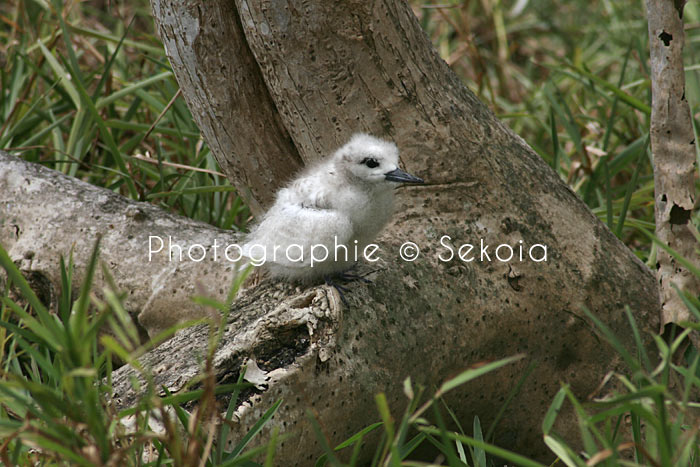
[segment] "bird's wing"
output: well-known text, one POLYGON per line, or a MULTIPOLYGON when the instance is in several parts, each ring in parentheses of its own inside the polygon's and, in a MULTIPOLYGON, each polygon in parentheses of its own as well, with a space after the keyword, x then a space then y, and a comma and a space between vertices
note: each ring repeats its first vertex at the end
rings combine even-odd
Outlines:
POLYGON ((337 189, 332 185, 327 183, 329 174, 325 174, 325 172, 318 172, 294 181, 289 188, 280 191, 279 196, 283 204, 297 204, 304 208, 315 209, 320 210, 333 209, 332 198, 337 195, 337 189))
POLYGON ((317 261, 328 250, 328 258, 333 258, 337 245, 345 245, 351 253, 353 245, 348 244, 352 237, 352 224, 348 217, 333 209, 320 209, 293 204, 287 204, 280 206, 274 206, 250 235, 243 249, 246 256, 260 260, 269 261, 288 267, 309 267, 312 253, 317 261))

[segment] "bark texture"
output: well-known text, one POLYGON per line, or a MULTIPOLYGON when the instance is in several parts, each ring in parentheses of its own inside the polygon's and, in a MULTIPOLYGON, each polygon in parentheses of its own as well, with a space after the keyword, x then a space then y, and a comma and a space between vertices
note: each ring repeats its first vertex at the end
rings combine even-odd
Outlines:
POLYGON ((203 135, 226 175, 235 185, 253 213, 259 216, 265 205, 270 203, 279 184, 303 165, 263 82, 256 62, 247 46, 238 17, 230 14, 230 6, 225 2, 192 2, 175 11, 165 3, 153 2, 153 13, 159 22, 160 34, 181 88, 188 90, 184 97, 203 135))
MULTIPOLYGON (((102 235, 100 260, 107 265, 118 287, 126 293, 124 307, 151 337, 178 322, 197 318, 207 314, 206 310, 189 299, 194 295, 205 295, 224 301, 235 272, 234 263, 222 260, 223 248, 218 253, 221 260, 213 261, 213 251, 209 249, 203 262, 190 261, 186 251, 196 243, 208 248, 217 241, 218 246, 237 242, 237 234, 214 228, 210 225, 167 213, 151 204, 131 201, 111 191, 96 187, 63 174, 25 161, 0 151, 0 243, 30 282, 40 298, 47 306, 56 305, 61 288, 60 256, 67 260, 72 253, 76 268, 73 281, 76 294, 84 276, 84 270, 98 235, 102 235), (163 238, 164 248, 149 261, 149 235, 163 238), (168 237, 172 237, 173 244, 184 246, 182 262, 175 249, 172 262, 168 253, 168 237)), ((95 277, 95 291, 99 293, 107 284, 99 268, 95 277)), ((203 250, 194 248, 191 256, 196 259, 203 255, 203 250)), ((154 239, 154 250, 159 244, 154 239)))
MULTIPOLYGON (((270 378, 258 393, 239 407, 240 428, 231 435, 238 438, 280 396, 285 400, 274 421, 286 432, 297 433, 276 452, 286 465, 306 465, 320 450, 306 423, 305 410, 313 410, 332 443, 338 443, 376 419, 373 394, 385 390, 394 411, 405 405, 400 383, 409 375, 415 383, 431 385, 477 362, 525 352, 529 359, 485 378, 453 395, 452 407, 464 421, 478 414, 488 424, 530 360, 539 364, 507 411, 496 439, 498 444, 541 458, 551 457, 541 440, 540 422, 562 380, 569 382, 575 393, 584 400, 619 361, 581 312, 585 305, 633 346, 623 309, 628 304, 647 338, 658 329, 659 299, 653 275, 587 208, 526 143, 496 119, 459 80, 434 51, 407 4, 396 0, 330 2, 319 0, 292 2, 281 0, 237 1, 152 0, 153 12, 180 85, 215 155, 236 185, 251 184, 251 196, 263 207, 271 200, 271 191, 300 165, 329 153, 359 130, 394 140, 400 148, 403 168, 427 180, 426 186, 400 188, 394 222, 381 237, 382 263, 372 285, 355 285, 347 308, 330 299, 325 287, 301 290, 265 282, 247 292, 233 305, 228 338, 216 358, 219 380, 228 380, 250 358, 270 378), (450 255, 439 239, 449 234, 449 245, 474 244, 470 261, 441 261, 450 255), (547 245, 547 262, 519 261, 519 245, 527 252, 534 243, 547 245), (401 261, 397 252, 404 241, 413 241, 422 252, 415 262, 401 261), (516 259, 502 263, 494 257, 496 245, 512 245, 516 259), (480 255, 482 238, 490 258, 480 255), (268 125, 254 124, 263 115, 268 125), (261 187, 254 180, 270 180, 261 187)), ((196 366, 205 331, 191 328, 143 359, 159 372, 156 381, 178 391, 196 366)), ((127 380, 130 369, 124 369, 119 388, 124 403, 135 400, 127 380)), ((577 425, 571 419, 558 428, 572 439, 577 425)))
MULTIPOLYGON (((684 31, 682 18, 685 1, 661 0, 647 0, 648 26, 651 55, 652 105, 651 126, 651 144, 654 160, 656 234, 660 241, 700 268, 700 257, 697 252, 697 240, 692 229, 691 215, 695 204, 696 143, 692 126, 690 108, 685 96, 685 75, 683 63, 684 31)), ((659 250, 657 262, 657 277, 660 288, 662 312, 661 325, 691 320, 691 314, 672 285, 693 295, 700 295, 700 279, 664 250, 659 250)))

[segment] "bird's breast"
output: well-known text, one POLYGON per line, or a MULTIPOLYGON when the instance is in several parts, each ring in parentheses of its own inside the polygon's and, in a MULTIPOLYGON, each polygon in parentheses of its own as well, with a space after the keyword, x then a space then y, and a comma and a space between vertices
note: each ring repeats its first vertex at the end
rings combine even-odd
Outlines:
POLYGON ((393 193, 386 193, 379 196, 376 195, 372 196, 368 195, 360 196, 355 199, 351 209, 347 210, 353 226, 354 238, 361 243, 370 243, 391 218, 393 211, 393 193))

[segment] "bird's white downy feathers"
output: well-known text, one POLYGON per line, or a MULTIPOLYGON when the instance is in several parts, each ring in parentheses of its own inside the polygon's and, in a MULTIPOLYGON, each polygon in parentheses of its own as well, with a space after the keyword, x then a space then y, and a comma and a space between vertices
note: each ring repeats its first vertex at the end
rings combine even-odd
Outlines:
POLYGON ((309 281, 344 271, 354 263, 356 250, 360 258, 364 249, 376 236, 390 219, 393 212, 394 188, 400 183, 423 183, 420 179, 400 170, 398 166, 399 158, 397 145, 366 134, 355 134, 347 143, 330 156, 307 168, 285 187, 279 190, 274 204, 265 214, 247 238, 242 252, 256 264, 264 263, 273 275, 300 281, 309 281), (329 254, 323 261, 324 247, 329 254), (337 245, 347 247, 347 261, 344 248, 337 245))

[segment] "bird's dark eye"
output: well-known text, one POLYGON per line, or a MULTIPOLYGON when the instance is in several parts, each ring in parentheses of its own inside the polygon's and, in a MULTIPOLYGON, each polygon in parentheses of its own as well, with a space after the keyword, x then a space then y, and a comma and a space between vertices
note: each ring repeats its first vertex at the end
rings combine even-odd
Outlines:
POLYGON ((371 158, 366 158, 362 160, 361 163, 362 164, 366 165, 369 168, 375 168, 379 166, 379 164, 375 159, 371 158))

